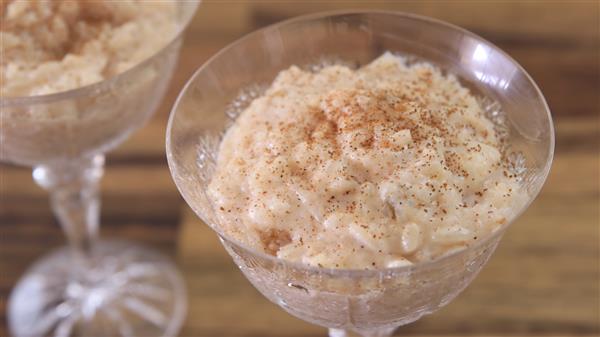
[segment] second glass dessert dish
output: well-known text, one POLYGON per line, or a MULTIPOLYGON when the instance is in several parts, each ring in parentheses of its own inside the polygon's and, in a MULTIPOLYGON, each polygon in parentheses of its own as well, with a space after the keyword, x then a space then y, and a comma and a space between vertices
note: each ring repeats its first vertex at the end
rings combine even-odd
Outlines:
POLYGON ((174 336, 181 326, 186 312, 185 287, 177 269, 167 258, 151 250, 127 242, 98 239, 100 207, 99 186, 104 169, 104 154, 118 145, 148 120, 164 96, 177 62, 183 34, 197 7, 197 1, 175 2, 124 2, 21 1, 2 4, 2 74, 0 106, 0 161, 32 167, 34 181, 49 192, 52 208, 70 244, 45 256, 34 264, 17 283, 9 299, 7 317, 13 337, 124 336, 142 336, 151 337, 174 336))
POLYGON ((174 180, 187 203, 203 221, 214 229, 242 272, 263 295, 296 317, 329 328, 329 336, 390 336, 398 326, 407 324, 444 306, 468 286, 492 254, 507 227, 525 210, 544 184, 553 157, 554 135, 550 112, 537 86, 518 64, 494 45, 463 29, 431 19, 395 12, 336 12, 296 18, 252 33, 222 50, 198 70, 184 88, 171 114, 167 134, 167 157, 174 180))

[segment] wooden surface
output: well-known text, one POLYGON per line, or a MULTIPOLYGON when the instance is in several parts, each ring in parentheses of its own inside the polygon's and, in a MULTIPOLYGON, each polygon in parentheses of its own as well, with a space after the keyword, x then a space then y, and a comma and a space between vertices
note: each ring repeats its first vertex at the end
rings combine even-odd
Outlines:
MULTIPOLYGON (((402 10, 433 16, 460 25, 481 35, 498 45, 518 60, 538 83, 547 98, 555 119, 557 134, 556 157, 548 182, 534 204, 511 228, 491 261, 471 286, 457 299, 439 312, 398 330, 398 335, 489 336, 509 335, 596 336, 600 334, 599 253, 599 209, 600 203, 599 164, 600 64, 600 9, 597 1, 577 2, 489 2, 479 1, 457 2, 434 1, 418 2, 381 1, 367 2, 268 1, 262 2, 226 1, 205 1, 188 32, 178 69, 169 92, 154 119, 117 150, 109 154, 103 186, 102 235, 138 241, 171 255, 181 267, 188 284, 190 310, 180 337, 230 336, 234 337, 325 336, 324 330, 294 318, 266 300, 244 279, 208 228, 200 224, 190 213, 174 187, 167 168, 164 152, 164 134, 167 115, 176 95, 194 70, 219 49, 251 30, 295 15, 322 10, 365 7, 402 10)), ((4 165, 0 167, 0 323, 0 336, 7 336, 5 320, 6 300, 11 288, 30 264, 52 248, 63 244, 64 240, 48 206, 47 195, 33 183, 28 169, 4 165)))

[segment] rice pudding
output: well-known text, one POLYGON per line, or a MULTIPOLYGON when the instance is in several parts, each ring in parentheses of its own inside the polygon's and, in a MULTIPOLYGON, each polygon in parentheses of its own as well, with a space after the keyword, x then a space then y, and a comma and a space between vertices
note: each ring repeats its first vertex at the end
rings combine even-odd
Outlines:
POLYGON ((218 214, 218 226, 231 237, 251 247, 287 260, 328 268, 370 269, 403 266, 433 259, 466 247, 489 235, 512 218, 513 209, 527 200, 526 192, 520 187, 517 176, 508 169, 503 136, 488 118, 475 96, 454 77, 425 62, 408 64, 405 58, 386 53, 371 63, 356 70, 340 65, 327 66, 316 72, 305 71, 295 66, 281 72, 263 95, 255 99, 240 115, 226 133, 220 145, 215 172, 209 185, 208 195, 218 214))
POLYGON ((152 1, 130 0, 108 1, 70 1, 66 0, 52 1, 10 0, 0 5, 0 49, 2 56, 0 63, 0 96, 6 97, 44 95, 73 89, 98 82, 127 70, 155 53, 167 44, 176 32, 175 14, 176 8, 174 1, 152 1))

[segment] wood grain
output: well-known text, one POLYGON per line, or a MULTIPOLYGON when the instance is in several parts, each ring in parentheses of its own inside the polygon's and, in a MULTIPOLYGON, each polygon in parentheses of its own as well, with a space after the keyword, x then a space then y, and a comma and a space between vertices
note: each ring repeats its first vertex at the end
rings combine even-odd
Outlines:
MULTIPOLYGON (((548 182, 531 208, 511 227, 491 261, 471 286, 455 301, 440 311, 398 331, 398 335, 431 336, 535 336, 600 336, 599 254, 600 196, 599 148, 600 134, 600 4, 596 1, 290 1, 210 1, 204 1, 187 33, 179 64, 170 88, 155 116, 148 124, 107 157, 107 168, 103 184, 102 235, 138 241, 171 255, 181 267, 188 284, 190 310, 180 337, 231 337, 324 336, 324 330, 294 318, 266 300, 247 282, 228 257, 211 230, 196 219, 184 204, 171 180, 164 153, 164 135, 169 111, 179 91, 196 68, 221 48, 250 31, 292 16, 326 10, 366 8, 406 11, 442 19, 474 31, 504 49, 528 70, 545 94, 555 118, 557 135, 556 157, 548 182)), ((64 240, 48 206, 47 194, 32 182, 30 169, 1 164, 0 169, 0 336, 8 336, 5 319, 7 298, 13 285, 30 264, 51 249, 63 244, 64 240)))

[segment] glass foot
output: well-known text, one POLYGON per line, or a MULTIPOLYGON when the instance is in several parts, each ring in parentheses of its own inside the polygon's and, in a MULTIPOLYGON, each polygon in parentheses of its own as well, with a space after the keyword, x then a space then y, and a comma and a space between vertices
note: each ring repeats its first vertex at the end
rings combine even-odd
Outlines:
POLYGON ((329 332, 328 336, 331 337, 388 337, 392 336, 396 328, 383 328, 370 331, 366 331, 358 333, 352 332, 347 330, 330 328, 328 332, 329 332))
POLYGON ((175 266, 164 257, 154 252, 130 243, 117 241, 100 241, 95 245, 92 261, 86 264, 87 268, 75 262, 67 248, 58 249, 34 264, 21 279, 14 289, 9 300, 8 317, 10 329, 13 337, 40 337, 44 336, 61 337, 82 336, 105 337, 153 337, 174 337, 181 326, 187 307, 184 284, 175 266))

